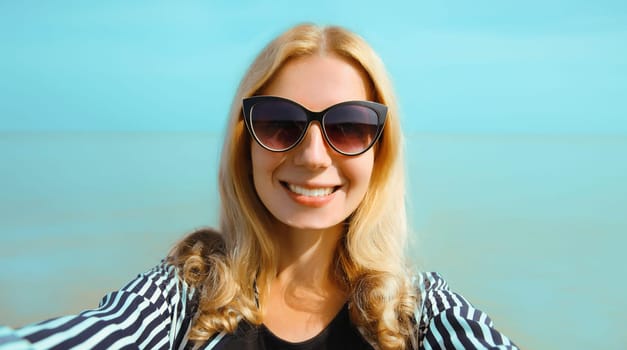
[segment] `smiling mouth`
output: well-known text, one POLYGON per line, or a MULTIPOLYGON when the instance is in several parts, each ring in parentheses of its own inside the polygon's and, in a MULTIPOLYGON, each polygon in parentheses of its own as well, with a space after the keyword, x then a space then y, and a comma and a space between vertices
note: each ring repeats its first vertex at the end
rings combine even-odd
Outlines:
POLYGON ((309 188, 300 186, 285 182, 281 181, 281 184, 290 191, 298 195, 309 197, 322 197, 327 196, 336 191, 340 186, 329 187, 309 188))

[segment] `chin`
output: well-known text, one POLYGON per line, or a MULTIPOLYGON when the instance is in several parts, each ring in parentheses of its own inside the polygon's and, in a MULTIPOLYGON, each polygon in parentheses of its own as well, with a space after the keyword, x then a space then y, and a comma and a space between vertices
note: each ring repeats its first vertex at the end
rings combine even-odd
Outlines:
POLYGON ((313 219, 315 220, 295 220, 285 221, 284 224, 293 229, 299 230, 316 231, 322 231, 332 229, 337 229, 339 225, 343 224, 343 220, 339 221, 340 222, 335 221, 323 222, 313 219))

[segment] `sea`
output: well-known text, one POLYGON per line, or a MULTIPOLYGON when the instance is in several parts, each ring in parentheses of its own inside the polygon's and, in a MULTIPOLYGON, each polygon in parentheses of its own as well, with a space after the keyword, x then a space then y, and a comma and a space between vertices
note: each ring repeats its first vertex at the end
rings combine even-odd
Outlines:
MULTIPOLYGON (((478 134, 415 133, 405 136, 407 187, 406 197, 411 227, 409 254, 416 269, 439 272, 455 290, 490 315, 496 327, 525 349, 624 349, 627 345, 626 257, 627 235, 627 135, 589 134, 478 134)), ((142 272, 157 264, 184 234, 202 226, 216 226, 219 201, 217 190, 218 163, 222 134, 207 132, 67 132, 0 132, 0 325, 15 327, 96 307, 104 294, 117 289, 142 272)))

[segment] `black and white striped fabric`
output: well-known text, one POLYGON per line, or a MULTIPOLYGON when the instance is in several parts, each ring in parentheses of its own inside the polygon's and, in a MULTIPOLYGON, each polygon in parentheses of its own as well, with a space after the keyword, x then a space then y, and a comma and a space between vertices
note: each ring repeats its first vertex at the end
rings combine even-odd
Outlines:
MULTIPOLYGON (((200 349, 212 350, 236 348, 238 334, 218 334, 204 344, 193 344, 187 337, 195 308, 193 300, 194 291, 179 279, 173 266, 163 263, 139 276, 118 291, 109 294, 103 298, 98 308, 84 311, 77 315, 60 317, 14 330, 6 327, 0 327, 0 350, 39 349, 200 349)), ((450 291, 444 279, 436 273, 425 273, 418 276, 422 302, 416 314, 419 325, 419 349, 518 349, 508 338, 495 329, 489 317, 458 294, 450 291)), ((336 348, 331 344, 321 344, 317 338, 317 344, 310 341, 289 345, 290 349, 336 348)), ((275 348, 267 345, 248 342, 252 349, 275 348)), ((324 334, 331 327, 347 327, 334 319, 324 334)), ((350 323, 345 311, 336 317, 344 315, 345 323, 350 323)), ((344 333, 354 336, 354 332, 345 332, 343 328, 338 328, 344 333)))

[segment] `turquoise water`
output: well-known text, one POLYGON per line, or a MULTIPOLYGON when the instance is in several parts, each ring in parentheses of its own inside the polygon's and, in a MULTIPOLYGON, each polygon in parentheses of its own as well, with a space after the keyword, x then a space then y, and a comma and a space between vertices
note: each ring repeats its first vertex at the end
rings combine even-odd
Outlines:
MULTIPOLYGON (((528 349, 589 348, 620 349, 627 344, 622 326, 627 322, 626 312, 623 247, 627 241, 627 161, 627 136, 498 134, 414 134, 407 137, 408 177, 408 200, 413 229, 411 255, 423 269, 440 271, 454 288, 490 314, 498 327, 528 349)), ((15 326, 96 306, 100 297, 158 262, 181 235, 197 227, 216 224, 217 199, 216 182, 219 134, 205 133, 12 132, 0 134, 0 266, 0 323, 15 326)))

